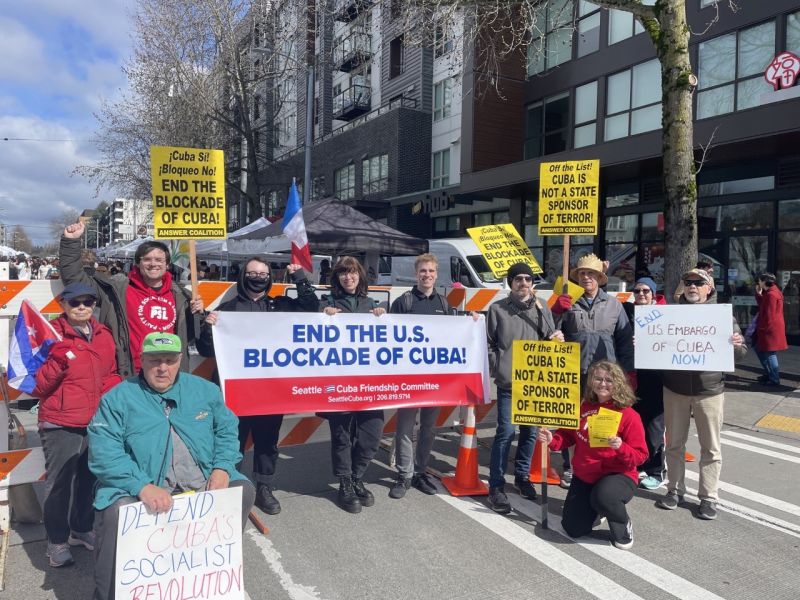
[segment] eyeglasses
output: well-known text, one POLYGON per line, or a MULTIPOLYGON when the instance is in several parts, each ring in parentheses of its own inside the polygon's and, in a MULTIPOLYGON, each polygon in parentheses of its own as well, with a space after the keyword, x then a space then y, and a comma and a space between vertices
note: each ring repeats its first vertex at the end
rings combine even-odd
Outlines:
POLYGON ((270 275, 268 272, 259 272, 249 271, 245 273, 247 278, 254 279, 265 279, 263 280, 269 279, 270 275))
POLYGON ((513 282, 516 283, 529 283, 533 280, 531 276, 525 275, 519 275, 515 277, 514 276, 513 282))
POLYGON ((637 288, 632 291, 636 294, 648 294, 653 293, 651 292, 653 291, 648 288, 637 288))
POLYGON ((610 378, 596 377, 592 380, 597 384, 603 384, 612 385, 614 384, 614 380, 610 378))
POLYGON ((683 282, 686 287, 692 286, 699 287, 706 285, 706 282, 702 280, 697 280, 694 279, 690 280, 684 280, 683 282))
POLYGON ((67 301, 68 305, 73 308, 76 308, 80 306, 84 306, 88 308, 92 308, 96 303, 96 298, 91 298, 81 299, 75 298, 77 299, 71 299, 67 301))

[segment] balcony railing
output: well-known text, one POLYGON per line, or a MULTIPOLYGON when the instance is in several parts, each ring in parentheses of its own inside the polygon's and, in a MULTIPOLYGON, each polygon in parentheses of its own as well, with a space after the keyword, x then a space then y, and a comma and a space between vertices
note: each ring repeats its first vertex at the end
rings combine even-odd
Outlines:
POLYGON ((371 35, 367 33, 359 31, 355 31, 341 40, 334 48, 334 63, 338 70, 345 72, 349 72, 371 59, 371 35))
POLYGON ((342 92, 333 98, 333 118, 341 120, 350 120, 370 111, 371 102, 371 87, 363 85, 354 85, 342 92))
POLYGON ((352 21, 363 11, 370 7, 371 3, 371 0, 334 0, 334 19, 338 21, 347 23, 352 21))

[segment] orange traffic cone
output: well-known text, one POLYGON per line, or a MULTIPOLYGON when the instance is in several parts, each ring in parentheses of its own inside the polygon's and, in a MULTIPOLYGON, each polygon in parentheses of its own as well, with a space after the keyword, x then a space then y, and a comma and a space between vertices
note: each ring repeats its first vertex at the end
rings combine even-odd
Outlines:
MULTIPOLYGON (((529 481, 533 483, 543 483, 544 479, 542 471, 542 448, 544 444, 537 441, 535 444, 535 449, 530 468, 529 477, 529 481)), ((550 460, 550 453, 548 449, 547 454, 546 470, 547 472, 547 484, 559 485, 561 479, 557 472, 551 467, 550 460)))
POLYGON ((453 496, 469 496, 488 495, 488 487, 478 477, 478 460, 475 411, 474 405, 469 405, 467 409, 458 456, 455 476, 442 477, 442 483, 453 496))
POLYGON ((685 462, 694 462, 695 460, 695 456, 692 454, 688 452, 685 452, 685 462))

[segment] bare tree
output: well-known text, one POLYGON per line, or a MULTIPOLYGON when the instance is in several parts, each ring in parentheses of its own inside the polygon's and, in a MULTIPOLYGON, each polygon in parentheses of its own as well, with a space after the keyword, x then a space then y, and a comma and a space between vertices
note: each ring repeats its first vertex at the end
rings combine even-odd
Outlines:
POLYGON ((72 208, 63 211, 49 222, 49 231, 52 239, 57 242, 60 238, 66 226, 78 221, 80 214, 78 210, 72 208))
POLYGON ((14 249, 21 252, 25 252, 31 254, 33 250, 33 245, 25 229, 22 225, 15 225, 12 229, 9 235, 10 235, 11 244, 14 249))

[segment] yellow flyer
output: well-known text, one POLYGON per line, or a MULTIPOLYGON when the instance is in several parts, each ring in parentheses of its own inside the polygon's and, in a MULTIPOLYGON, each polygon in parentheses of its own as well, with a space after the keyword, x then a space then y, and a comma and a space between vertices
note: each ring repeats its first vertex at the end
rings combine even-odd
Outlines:
POLYGON ((597 414, 587 418, 590 447, 609 447, 608 438, 616 436, 621 421, 622 413, 617 411, 611 410, 601 407, 597 414))
MULTIPOLYGON (((577 302, 584 293, 584 289, 579 285, 568 280, 568 294, 570 297, 573 305, 577 302)), ((562 276, 558 276, 553 288, 553 293, 547 301, 550 308, 554 305, 559 295, 561 295, 563 287, 562 276)))

